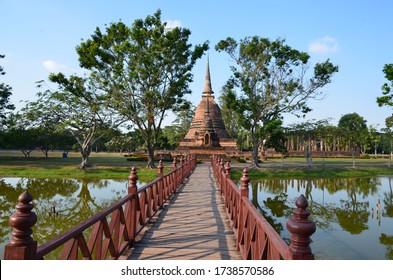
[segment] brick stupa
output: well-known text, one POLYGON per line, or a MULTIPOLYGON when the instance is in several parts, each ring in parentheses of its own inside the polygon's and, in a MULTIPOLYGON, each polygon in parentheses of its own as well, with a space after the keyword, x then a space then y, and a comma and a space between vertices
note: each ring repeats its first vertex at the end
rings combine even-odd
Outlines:
POLYGON ((202 99, 196 108, 194 117, 192 123, 188 132, 180 142, 177 150, 189 150, 190 152, 199 154, 203 150, 205 155, 208 150, 211 150, 206 154, 218 154, 223 154, 217 151, 222 150, 225 154, 224 150, 237 150, 235 139, 230 138, 222 118, 221 111, 215 100, 214 93, 212 89, 210 73, 209 61, 208 59, 206 71, 205 84, 202 94, 202 99))

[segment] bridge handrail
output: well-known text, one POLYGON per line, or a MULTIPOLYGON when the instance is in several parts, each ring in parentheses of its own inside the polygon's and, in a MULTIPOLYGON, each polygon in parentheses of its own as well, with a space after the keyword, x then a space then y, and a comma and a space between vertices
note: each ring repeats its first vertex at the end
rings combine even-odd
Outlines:
POLYGON ((39 246, 38 245, 37 251, 35 257, 37 259, 42 259, 46 255, 64 244, 70 240, 76 238, 81 234, 87 229, 108 216, 121 207, 136 196, 133 194, 129 194, 114 204, 105 209, 70 229, 63 233, 39 246))
POLYGON ((11 239, 5 248, 4 259, 41 259, 64 244, 60 259, 118 259, 126 249, 132 247, 137 236, 182 184, 185 178, 189 176, 196 165, 196 159, 193 154, 180 159, 180 164, 178 168, 174 159, 172 167, 172 171, 163 176, 163 166, 161 160, 158 167, 158 178, 140 188, 136 184, 138 178, 135 166, 130 170, 128 194, 117 202, 60 235, 44 243, 37 248, 37 242, 32 239, 32 228, 38 220, 35 213, 31 211, 34 207, 31 203, 33 199, 30 193, 25 192, 19 196, 15 212, 11 215, 9 222, 13 230, 11 239), (84 236, 85 230, 93 227, 88 239, 84 236))
POLYGON ((292 211, 294 216, 287 221, 287 226, 288 230, 291 234, 291 243, 288 245, 255 207, 249 199, 249 191, 248 187, 249 181, 247 168, 243 170, 242 178, 240 179, 241 185, 240 189, 230 178, 230 167, 229 162, 224 165, 223 159, 217 156, 213 156, 211 162, 214 175, 224 202, 228 217, 236 238, 237 248, 243 259, 251 259, 256 260, 304 259, 310 260, 315 258, 309 245, 311 241, 310 237, 316 230, 315 224, 309 219, 310 212, 306 208, 309 206, 303 194, 296 201, 297 208, 292 211))

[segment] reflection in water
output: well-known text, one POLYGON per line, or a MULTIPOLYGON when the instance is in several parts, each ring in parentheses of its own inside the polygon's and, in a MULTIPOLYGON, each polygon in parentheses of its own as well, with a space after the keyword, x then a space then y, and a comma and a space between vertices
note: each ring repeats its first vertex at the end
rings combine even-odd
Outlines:
POLYGON ((390 176, 388 181, 389 185, 389 190, 383 194, 384 196, 383 201, 385 205, 385 209, 381 209, 384 210, 384 214, 389 217, 392 217, 393 219, 393 194, 392 183, 392 179, 390 176))
MULTIPOLYGON (((11 229, 8 223, 8 219, 15 210, 18 196, 26 190, 32 194, 34 207, 33 211, 37 214, 38 218, 37 224, 33 228, 33 237, 40 245, 60 234, 90 217, 114 203, 127 194, 127 190, 126 181, 102 180, 91 181, 68 179, 47 179, 25 178, 9 178, 5 179, 0 179, 0 207, 1 211, 0 246, 0 255, 3 259, 4 247, 8 242, 11 234, 11 229)), ((55 258, 55 256, 49 256, 49 258, 55 258)))
POLYGON ((380 237, 379 238, 380 243, 386 246, 387 250, 387 252, 385 255, 386 259, 393 260, 393 235, 387 235, 383 233, 382 233, 380 237))
MULTIPOLYGON (((295 205, 295 200, 300 194, 304 194, 308 200, 313 219, 317 227, 317 231, 312 237, 313 242, 311 246, 317 259, 393 259, 393 196, 392 177, 378 177, 376 178, 342 178, 338 179, 326 178, 308 180, 284 179, 262 180, 251 182, 250 198, 254 205, 277 231, 288 244, 290 235, 285 226, 295 205)), ((34 210, 38 217, 38 221, 33 230, 33 238, 42 244, 102 210, 126 195, 127 191, 126 181, 101 180, 91 181, 81 181, 70 179, 47 179, 8 178, 0 180, 0 207, 1 211, 0 224, 0 258, 3 258, 3 250, 10 237, 11 229, 8 224, 8 218, 14 212, 18 196, 27 189, 33 196, 34 210)), ((54 254, 48 258, 55 258, 54 254)))
POLYGON ((341 207, 336 209, 335 210, 336 215, 338 222, 342 228, 352 234, 359 234, 363 231, 368 229, 368 226, 367 226, 369 214, 367 210, 369 203, 367 202, 352 202, 341 200, 341 207))
MULTIPOLYGON (((269 223, 274 227, 276 231, 280 234, 284 228, 282 224, 275 219, 275 217, 284 217, 284 211, 292 211, 285 204, 287 196, 285 193, 281 193, 272 199, 271 197, 267 198, 267 201, 263 202, 265 207, 260 207, 258 200, 258 188, 254 187, 252 189, 252 201, 253 205, 257 208, 269 223), (267 208, 273 212, 270 214, 264 209, 267 208)), ((287 242, 289 245, 289 238, 287 242)), ((285 217, 286 215, 288 213, 285 213, 285 217)))
POLYGON ((304 194, 308 200, 313 219, 317 227, 317 232, 312 236, 313 242, 311 246, 317 258, 332 259, 392 259, 393 251, 393 204, 392 177, 376 177, 374 178, 325 178, 308 180, 304 179, 264 179, 251 182, 250 198, 254 204, 287 243, 290 237, 285 225, 287 221, 291 216, 291 212, 295 205, 295 200, 300 194, 304 194))

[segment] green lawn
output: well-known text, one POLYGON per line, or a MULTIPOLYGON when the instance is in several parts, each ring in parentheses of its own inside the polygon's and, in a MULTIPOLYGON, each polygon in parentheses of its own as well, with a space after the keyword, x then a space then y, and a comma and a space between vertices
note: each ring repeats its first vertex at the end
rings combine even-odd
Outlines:
MULTIPOLYGON (((31 153, 30 158, 26 158, 20 151, 0 151, 0 152, 0 177, 16 177, 59 178, 63 177, 74 178, 126 179, 132 166, 136 166, 140 180, 148 181, 157 177, 157 169, 152 169, 146 168, 146 161, 127 161, 125 157, 118 153, 92 153, 89 160, 91 166, 85 170, 78 169, 81 159, 80 153, 70 152, 67 158, 62 158, 62 151, 50 152, 49 157, 46 159, 40 151, 35 151, 31 153)), ((285 178, 328 177, 332 176, 349 177, 383 175, 393 175, 393 168, 388 168, 388 159, 356 159, 356 164, 353 168, 351 158, 317 158, 313 159, 313 167, 307 167, 304 158, 288 158, 284 159, 269 159, 261 163, 261 168, 252 168, 250 162, 244 163, 237 163, 236 159, 231 162, 233 178, 240 178, 243 168, 248 168, 250 178, 274 177, 285 178)), ((172 162, 164 162, 164 173, 170 172, 172 166, 172 162)))
MULTIPOLYGON (((49 157, 45 158, 41 152, 37 151, 32 152, 29 158, 24 157, 23 153, 16 151, 0 151, 0 177, 14 177, 59 178, 63 177, 72 178, 91 178, 114 179, 125 179, 129 176, 130 171, 133 166, 137 167, 138 176, 140 180, 153 180, 157 175, 157 169, 152 169, 146 168, 146 162, 140 161, 127 161, 123 155, 114 153, 92 153, 89 159, 90 167, 85 170, 78 169, 81 161, 81 157, 79 153, 74 152, 70 152, 67 158, 62 158, 62 152, 50 152, 49 157)), ((168 162, 164 162, 164 174, 170 171, 172 163, 168 162)))
POLYGON ((269 159, 261 163, 259 168, 252 168, 250 162, 248 166, 244 163, 242 167, 239 164, 233 163, 232 173, 232 177, 237 179, 241 177, 243 167, 247 167, 250 169, 248 171, 250 178, 263 178, 267 177, 284 178, 300 178, 335 177, 356 177, 365 176, 388 175, 393 175, 393 161, 390 168, 388 165, 389 163, 388 158, 368 159, 361 159, 357 158, 355 161, 355 166, 353 166, 352 158, 314 158, 312 167, 308 167, 304 158, 287 158, 285 159, 269 159))

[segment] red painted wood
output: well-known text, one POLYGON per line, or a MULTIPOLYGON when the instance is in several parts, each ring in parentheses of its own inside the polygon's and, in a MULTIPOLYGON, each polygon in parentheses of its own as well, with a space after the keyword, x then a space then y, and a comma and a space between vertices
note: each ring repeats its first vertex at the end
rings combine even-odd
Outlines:
POLYGON ((229 164, 224 167, 222 159, 214 155, 211 160, 214 175, 222 195, 227 212, 232 228, 237 239, 237 248, 243 259, 252 259, 256 260, 267 259, 271 260, 292 259, 315 259, 309 246, 311 241, 310 237, 315 231, 315 224, 308 218, 310 214, 306 209, 308 205, 307 201, 302 194, 296 202, 297 208, 293 210, 294 217, 287 221, 287 227, 291 234, 291 244, 288 246, 260 213, 252 204, 249 199, 249 191, 248 187, 249 181, 247 170, 243 169, 243 174, 240 180, 241 184, 241 189, 239 190, 235 183, 231 181, 229 176, 230 168, 229 164))
POLYGON ((129 177, 128 195, 104 210, 51 240, 37 247, 37 243, 31 238, 32 228, 36 222, 37 218, 33 212, 32 197, 29 193, 22 194, 19 198, 19 203, 16 207, 16 212, 10 217, 10 224, 13 229, 13 237, 5 249, 4 259, 43 259, 49 253, 63 245, 60 259, 117 259, 128 248, 134 244, 136 237, 165 203, 181 185, 184 180, 196 166, 196 156, 188 156, 176 169, 165 175, 161 175, 154 181, 140 188, 136 184, 138 178, 136 168, 132 167, 129 177), (84 236, 84 232, 91 227, 92 229, 87 241, 84 236))

